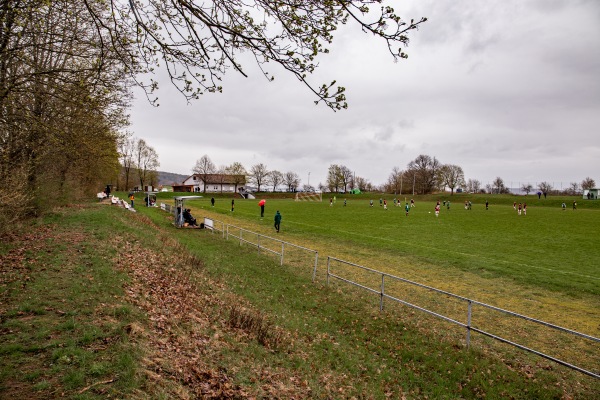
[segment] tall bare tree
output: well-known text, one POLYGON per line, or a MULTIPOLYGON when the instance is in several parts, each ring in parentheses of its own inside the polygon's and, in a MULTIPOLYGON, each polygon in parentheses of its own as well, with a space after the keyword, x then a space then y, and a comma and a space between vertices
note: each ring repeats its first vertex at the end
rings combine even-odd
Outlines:
POLYGON ((549 182, 545 181, 538 184, 538 188, 543 194, 544 192, 544 196, 549 193, 553 190, 553 186, 549 182))
POLYGON ((421 188, 421 194, 431 193, 435 186, 438 179, 439 170, 441 167, 441 163, 434 157, 422 154, 418 156, 414 160, 409 163, 407 169, 408 169, 407 174, 413 177, 413 185, 421 188))
POLYGON ((124 190, 130 190, 129 182, 130 178, 130 174, 134 165, 134 155, 135 145, 136 141, 129 134, 120 140, 118 146, 120 162, 123 170, 124 180, 124 190))
POLYGON ((492 183, 492 187, 497 194, 499 194, 504 193, 505 189, 505 185, 503 179, 500 177, 496 177, 494 181, 492 183))
POLYGON ((329 167, 327 177, 327 186, 330 192, 336 192, 336 193, 340 191, 342 187, 342 179, 341 166, 336 164, 331 164, 329 167))
POLYGON ((341 165, 339 171, 340 175, 340 179, 342 187, 342 190, 344 193, 347 192, 348 188, 352 181, 353 176, 353 172, 347 166, 341 165))
POLYGON ((203 192, 206 193, 206 189, 208 177, 215 173, 216 169, 214 164, 208 155, 204 155, 199 159, 197 160, 195 165, 193 169, 193 173, 197 175, 202 179, 203 183, 203 192))
POLYGON ((387 186, 387 191, 392 192, 395 194, 401 194, 402 187, 403 181, 403 172, 399 167, 394 167, 388 178, 387 182, 385 186, 387 186))
POLYGON ((284 175, 280 171, 274 170, 269 173, 268 177, 268 181, 273 187, 273 192, 275 192, 278 186, 284 182, 284 175))
POLYGON ((269 171, 265 165, 261 163, 252 166, 249 173, 250 180, 257 186, 257 191, 260 192, 261 190, 261 186, 266 183, 266 181, 269 175, 269 171))
POLYGON ((231 175, 231 178, 235 186, 235 191, 237 194, 238 186, 241 184, 245 184, 247 172, 244 166, 239 162, 234 162, 233 164, 227 167, 227 173, 231 175))
POLYGON ((594 189, 596 185, 595 180, 590 177, 586 177, 581 183, 580 185, 583 190, 585 190, 594 189))
POLYGON ((529 183, 528 183, 521 185, 521 190, 525 192, 527 196, 533 190, 533 186, 529 183))
POLYGON ((301 181, 298 174, 294 172, 290 171, 289 171, 285 173, 283 178, 283 182, 287 187, 288 192, 292 192, 296 191, 299 186, 301 181))
POLYGON ((451 195, 453 195, 456 187, 461 186, 465 184, 464 175, 463 169, 459 165, 447 164, 441 167, 439 173, 440 181, 442 185, 447 187, 451 189, 451 195))
POLYGON ((154 171, 156 171, 160 164, 158 160, 158 155, 154 148, 148 145, 144 139, 138 139, 135 145, 134 154, 136 168, 140 184, 140 190, 145 190, 144 188, 150 179, 150 174, 154 171))

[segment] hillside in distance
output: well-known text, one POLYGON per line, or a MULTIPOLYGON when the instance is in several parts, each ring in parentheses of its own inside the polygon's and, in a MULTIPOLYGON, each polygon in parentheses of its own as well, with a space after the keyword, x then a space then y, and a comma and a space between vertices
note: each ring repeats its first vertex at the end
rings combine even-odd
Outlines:
POLYGON ((174 183, 180 184, 190 175, 186 175, 168 172, 160 171, 158 171, 158 184, 161 185, 171 185, 174 183))

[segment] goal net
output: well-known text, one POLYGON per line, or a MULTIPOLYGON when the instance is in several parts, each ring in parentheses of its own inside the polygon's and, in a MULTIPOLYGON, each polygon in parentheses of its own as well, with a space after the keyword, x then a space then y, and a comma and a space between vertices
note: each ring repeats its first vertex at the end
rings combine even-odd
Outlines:
POLYGON ((297 192, 299 193, 296 193, 295 201, 317 201, 321 202, 322 200, 322 193, 297 192))

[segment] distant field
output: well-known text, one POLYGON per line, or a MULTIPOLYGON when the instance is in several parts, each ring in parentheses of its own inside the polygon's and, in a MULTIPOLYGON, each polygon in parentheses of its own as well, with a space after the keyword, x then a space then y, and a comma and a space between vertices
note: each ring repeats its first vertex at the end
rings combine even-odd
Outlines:
MULTIPOLYGON (((416 200, 416 205, 406 217, 402 207, 395 207, 389 198, 387 211, 379 206, 379 198, 374 198, 375 207, 370 208, 368 198, 357 199, 350 196, 344 208, 342 196, 337 196, 337 202, 331 208, 327 197, 322 203, 267 199, 265 220, 260 221, 257 200, 236 200, 234 218, 268 228, 277 209, 283 214, 282 232, 289 241, 294 237, 309 238, 315 242, 325 241, 373 249, 405 258, 446 268, 457 269, 491 277, 507 277, 520 283, 572 295, 586 294, 600 295, 600 248, 596 230, 600 223, 600 210, 588 207, 583 200, 578 200, 578 210, 572 210, 572 198, 539 200, 529 195, 526 215, 518 216, 512 206, 513 196, 491 196, 489 209, 485 211, 484 198, 477 198, 472 210, 464 210, 464 197, 452 198, 450 210, 443 206, 439 218, 434 217, 435 202, 416 200), (560 206, 563 200, 569 205, 564 212, 560 206)), ((230 199, 218 199, 213 210, 206 199, 189 203, 192 208, 201 208, 230 216, 230 199)))

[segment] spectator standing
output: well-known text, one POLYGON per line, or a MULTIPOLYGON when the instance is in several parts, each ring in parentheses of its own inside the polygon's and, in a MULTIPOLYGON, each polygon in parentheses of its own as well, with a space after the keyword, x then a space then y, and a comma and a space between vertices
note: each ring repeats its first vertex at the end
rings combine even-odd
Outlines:
POLYGON ((277 210, 274 219, 274 226, 276 230, 277 233, 279 233, 282 216, 279 211, 280 210, 277 210))

